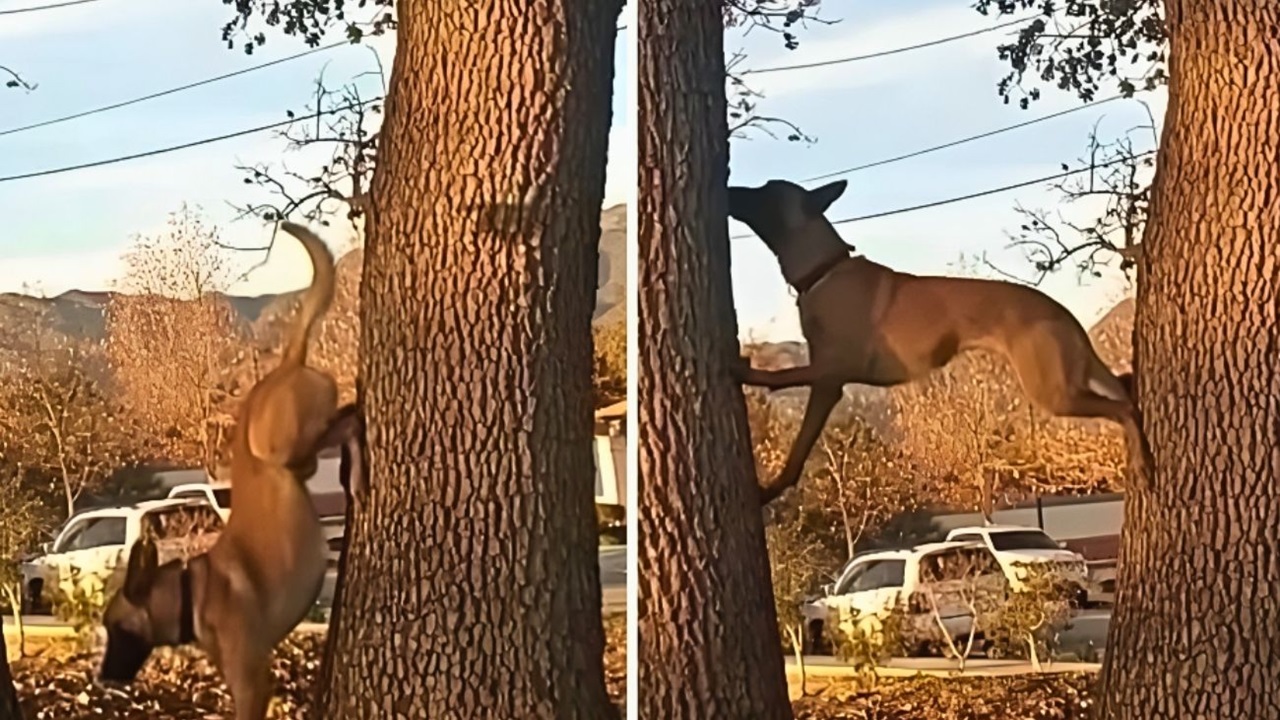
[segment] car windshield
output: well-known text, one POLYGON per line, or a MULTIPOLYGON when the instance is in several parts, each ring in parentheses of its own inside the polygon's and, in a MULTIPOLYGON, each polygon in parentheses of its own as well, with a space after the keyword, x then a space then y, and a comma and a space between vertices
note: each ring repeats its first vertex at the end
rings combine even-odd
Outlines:
POLYGON ((992 547, 998 551, 1005 551, 1029 549, 1036 549, 1055 550, 1060 549, 1057 543, 1044 532, 1031 530, 1023 531, 995 532, 990 534, 992 547))

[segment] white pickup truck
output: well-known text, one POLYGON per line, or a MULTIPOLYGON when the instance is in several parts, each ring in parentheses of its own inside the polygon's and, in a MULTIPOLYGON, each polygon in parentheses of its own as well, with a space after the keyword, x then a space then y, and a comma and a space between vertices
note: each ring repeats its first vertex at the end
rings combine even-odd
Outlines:
POLYGON ((1088 570, 1084 557, 1066 548, 1039 528, 1008 525, 957 527, 946 535, 946 541, 979 542, 989 550, 999 564, 1011 587, 1016 590, 1022 587, 1027 575, 1024 565, 1048 566, 1064 580, 1076 586, 1076 601, 1080 606, 1087 602, 1088 570))

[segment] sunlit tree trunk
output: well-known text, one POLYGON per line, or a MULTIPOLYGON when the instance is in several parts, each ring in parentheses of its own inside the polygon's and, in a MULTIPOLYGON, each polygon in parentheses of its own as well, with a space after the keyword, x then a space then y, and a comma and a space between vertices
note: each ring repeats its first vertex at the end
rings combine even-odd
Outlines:
POLYGON ((1152 488, 1132 488, 1127 494, 1117 602, 1105 668, 1104 716, 1113 720, 1163 720, 1167 718, 1280 718, 1280 481, 1280 162, 1280 47, 1275 34, 1280 15, 1278 0, 1166 0, 1170 61, 1169 100, 1153 193, 1153 217, 1142 243, 1144 260, 1137 298, 1135 363, 1141 407, 1159 468, 1152 488))
POLYGON ((728 157, 724 73, 722 4, 697 0, 643 0, 638 8, 639 78, 639 395, 637 399, 639 430, 640 717, 650 720, 791 718, 743 394, 729 376, 727 362, 738 355, 726 222, 728 157))
POLYGON ((397 44, 371 200, 361 297, 361 374, 367 425, 370 493, 351 518, 338 623, 317 716, 362 720, 393 718, 605 719, 614 713, 604 685, 600 585, 593 506, 591 334, 612 83, 618 0, 472 0, 468 2, 401 0, 397 44))

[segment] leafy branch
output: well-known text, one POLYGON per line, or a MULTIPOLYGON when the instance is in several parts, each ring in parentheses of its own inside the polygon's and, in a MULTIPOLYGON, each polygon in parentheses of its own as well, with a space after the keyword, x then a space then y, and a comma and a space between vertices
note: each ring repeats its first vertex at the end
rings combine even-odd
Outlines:
POLYGON ((1114 83, 1122 95, 1130 97, 1141 90, 1151 90, 1166 83, 1167 36, 1161 0, 976 0, 973 8, 983 15, 1007 16, 1028 10, 1038 16, 1021 29, 1013 40, 997 47, 998 57, 1010 65, 1010 72, 998 82, 998 91, 1006 104, 1015 98, 1023 110, 1042 96, 1039 88, 1023 86, 1029 76, 1075 94, 1083 101, 1090 102, 1096 98, 1103 83, 1114 83))

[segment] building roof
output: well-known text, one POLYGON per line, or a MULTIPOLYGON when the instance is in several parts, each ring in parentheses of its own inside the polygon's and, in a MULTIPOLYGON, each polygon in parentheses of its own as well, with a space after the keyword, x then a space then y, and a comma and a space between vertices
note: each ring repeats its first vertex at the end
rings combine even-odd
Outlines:
POLYGON ((595 419, 618 419, 625 418, 627 409, 627 402, 625 399, 595 411, 595 419))

